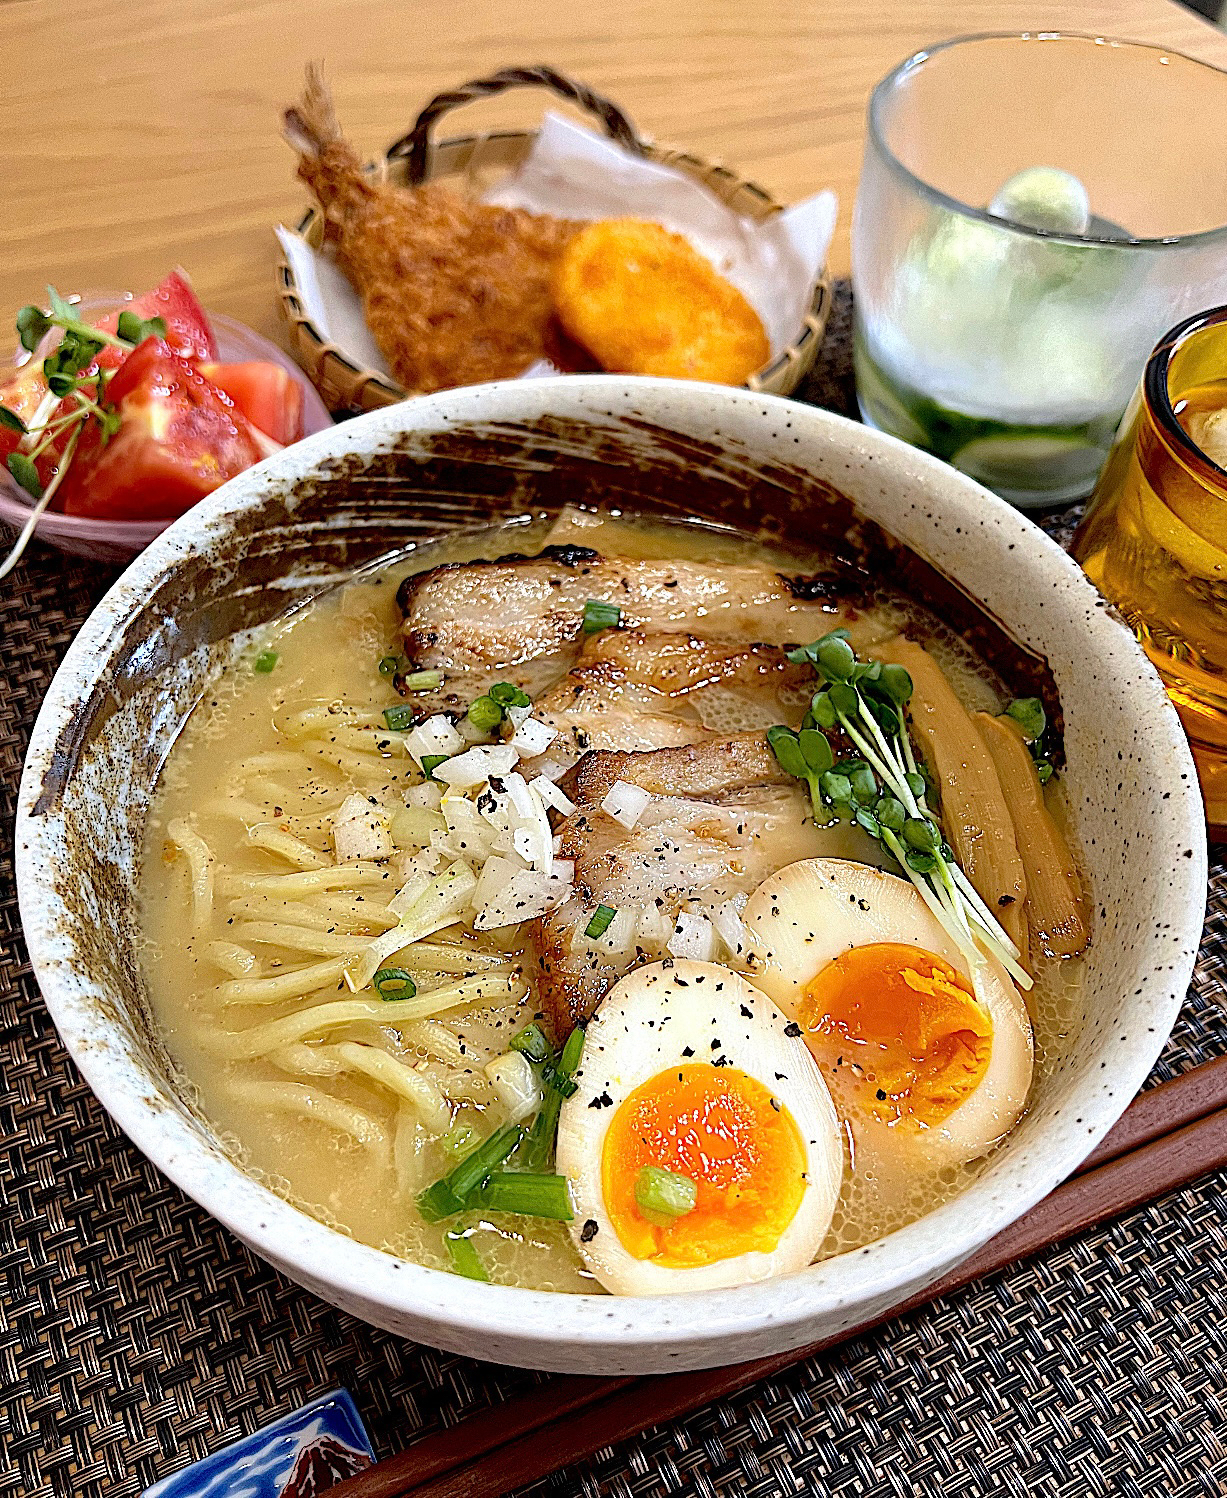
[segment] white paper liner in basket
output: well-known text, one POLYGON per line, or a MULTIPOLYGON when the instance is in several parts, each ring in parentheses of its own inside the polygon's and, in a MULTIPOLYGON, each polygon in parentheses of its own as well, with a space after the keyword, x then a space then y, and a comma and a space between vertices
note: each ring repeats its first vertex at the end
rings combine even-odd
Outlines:
MULTIPOLYGON (((737 214, 708 189, 678 169, 651 162, 551 111, 547 113, 529 154, 517 170, 483 196, 483 201, 578 220, 632 217, 656 222, 688 239, 744 295, 762 319, 774 359, 796 338, 810 306, 834 230, 838 199, 828 189, 760 222, 737 214)), ((322 338, 359 366, 395 378, 366 326, 359 297, 332 258, 283 225, 276 230, 306 313, 322 338)), ((547 361, 538 361, 525 375, 553 372, 547 361)))

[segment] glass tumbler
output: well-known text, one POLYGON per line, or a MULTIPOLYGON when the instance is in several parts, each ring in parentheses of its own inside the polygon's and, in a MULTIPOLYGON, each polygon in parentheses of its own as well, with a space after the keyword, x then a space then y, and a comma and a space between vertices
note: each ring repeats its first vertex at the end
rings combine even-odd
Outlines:
POLYGON ((1184 316, 1227 299, 1227 73, 1167 50, 1095 37, 1040 33, 962 37, 916 54, 879 82, 870 99, 867 144, 853 220, 856 379, 861 414, 867 422, 939 455, 1022 507, 1065 502, 1089 494, 1146 358, 1160 334, 1184 316))
POLYGON ((1101 592, 1118 607, 1161 674, 1190 739, 1213 834, 1227 837, 1227 306, 1188 319, 1159 342, 1150 359, 1074 543, 1074 555, 1101 592))

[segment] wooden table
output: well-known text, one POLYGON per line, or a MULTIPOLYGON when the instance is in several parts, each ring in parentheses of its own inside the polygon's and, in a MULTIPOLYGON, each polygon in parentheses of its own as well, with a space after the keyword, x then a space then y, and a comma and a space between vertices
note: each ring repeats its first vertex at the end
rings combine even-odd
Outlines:
MULTIPOLYGON (((188 268, 205 303, 276 337, 281 333, 273 291, 274 223, 293 219, 305 202, 289 150, 279 139, 279 111, 297 94, 307 58, 325 58, 343 124, 359 149, 373 154, 406 129, 430 95, 503 65, 548 61, 622 102, 645 133, 731 162, 787 200, 830 184, 842 204, 832 268, 847 272, 850 212, 860 163, 867 91, 891 66, 921 46, 956 33, 1031 28, 1095 31, 1168 45, 1227 67, 1227 37, 1171 0, 797 0, 610 0, 604 5, 536 0, 128 0, 7 0, 0 8, 0 325, 51 281, 62 290, 141 288, 178 262, 188 268)), ((469 109, 463 126, 534 122, 542 100, 531 94, 469 109)))

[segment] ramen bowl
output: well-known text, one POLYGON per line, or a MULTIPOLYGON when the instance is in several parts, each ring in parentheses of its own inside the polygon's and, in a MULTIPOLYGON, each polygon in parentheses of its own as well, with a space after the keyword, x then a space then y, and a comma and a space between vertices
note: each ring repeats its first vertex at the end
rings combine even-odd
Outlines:
POLYGON ((1065 554, 1013 508, 934 458, 830 413, 741 390, 600 375, 472 387, 389 407, 312 438, 243 474, 169 527, 116 583, 72 643, 39 715, 22 780, 16 842, 21 911, 33 966, 62 1038, 105 1108, 161 1170, 261 1256, 327 1301, 395 1333, 471 1356, 574 1373, 659 1372, 737 1362, 838 1334, 923 1288, 1021 1215, 1077 1167, 1141 1087, 1182 1004, 1198 944, 1206 894, 1205 832, 1194 769, 1176 714, 1139 646, 1065 554), (151 791, 180 725, 238 639, 365 561, 465 525, 559 508, 566 501, 694 517, 835 548, 875 535, 877 563, 969 635, 989 663, 1002 652, 1049 673, 1060 694, 1067 762, 1064 775, 1093 897, 1095 933, 1081 988, 1082 1013, 1066 1052, 1036 1086, 1029 1111, 973 1184, 958 1198, 871 1244, 789 1276, 727 1290, 643 1298, 561 1294, 473 1282, 371 1249, 305 1214, 243 1171, 197 1111, 151 1023, 141 972, 137 878, 151 791))

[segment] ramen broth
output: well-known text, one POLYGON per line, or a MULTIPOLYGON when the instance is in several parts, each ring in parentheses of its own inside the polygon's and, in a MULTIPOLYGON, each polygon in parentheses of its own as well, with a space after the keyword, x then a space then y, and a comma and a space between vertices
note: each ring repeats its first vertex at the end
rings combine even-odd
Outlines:
MULTIPOLYGON (((396 922, 385 908, 401 884, 395 860, 332 868, 331 814, 354 791, 395 805, 421 776, 379 714, 399 700, 378 664, 401 648, 396 591, 402 577, 442 563, 537 550, 549 526, 541 524, 462 535, 402 556, 318 597, 247 644, 192 712, 165 766, 149 819, 142 879, 146 984, 152 1010, 187 1095, 246 1171, 315 1217, 356 1239, 422 1264, 448 1269, 447 1223, 428 1225, 415 1209, 414 1195, 457 1164, 465 1144, 488 1134, 505 1116, 483 1068, 538 1011, 532 994, 464 1005, 432 1018, 402 1022, 395 1003, 331 1030, 321 1051, 292 1036, 292 1017, 311 1004, 352 998, 339 972, 347 953, 396 922), (447 1128, 432 1132, 412 1099, 373 1076, 335 1065, 347 1041, 380 1046, 447 1102, 447 1128), (286 978, 284 996, 244 1003, 244 986, 253 976, 286 978), (280 1043, 269 1026, 290 1022, 280 1043), (310 971, 307 993, 293 974, 310 971)), ((984 1169, 986 1158, 956 1167, 892 1168, 844 1126, 847 1156, 842 1193, 820 1258, 850 1250, 906 1224, 958 1193, 984 1169)), ((492 1280, 559 1291, 598 1291, 561 1223, 493 1212, 465 1217, 492 1280)), ((796 570, 806 559, 705 527, 626 520, 607 523, 623 556, 766 562, 796 570)), ((870 605, 890 630, 920 619, 932 650, 967 708, 1000 712, 1010 694, 956 637, 909 600, 884 594, 870 605)), ((1078 1006, 1079 963, 1031 960, 1035 986, 1027 998, 1034 1030, 1037 1079, 1049 1072, 1071 1043, 1078 1006)), ((520 928, 508 927, 460 940, 494 978, 514 971, 525 947, 520 928)), ((723 731, 762 727, 732 693, 707 699, 708 726, 723 731)), ((459 981, 455 973, 419 974, 419 991, 459 981)), ((1059 778, 1047 790, 1054 812, 1064 820, 1059 778)))

